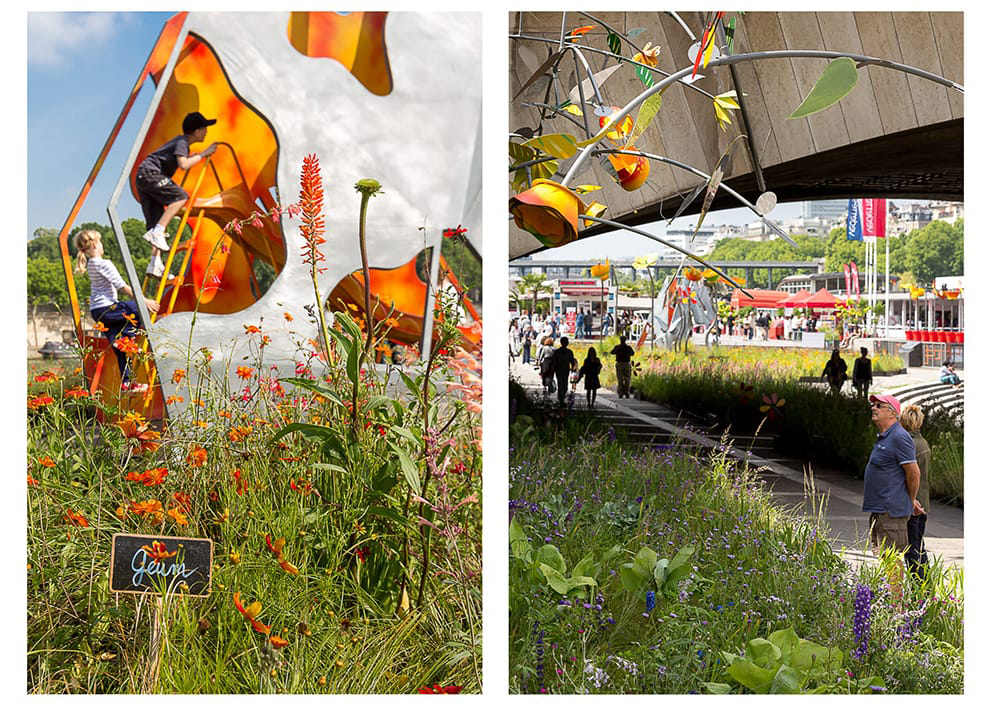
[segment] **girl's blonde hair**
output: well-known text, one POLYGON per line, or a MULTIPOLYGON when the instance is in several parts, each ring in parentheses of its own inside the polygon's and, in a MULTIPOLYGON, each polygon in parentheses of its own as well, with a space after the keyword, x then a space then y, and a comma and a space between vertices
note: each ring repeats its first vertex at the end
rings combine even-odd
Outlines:
POLYGON ((86 253, 94 244, 100 240, 101 234, 97 231, 92 229, 79 231, 74 238, 74 243, 77 251, 75 271, 79 274, 86 272, 86 266, 88 257, 86 253))

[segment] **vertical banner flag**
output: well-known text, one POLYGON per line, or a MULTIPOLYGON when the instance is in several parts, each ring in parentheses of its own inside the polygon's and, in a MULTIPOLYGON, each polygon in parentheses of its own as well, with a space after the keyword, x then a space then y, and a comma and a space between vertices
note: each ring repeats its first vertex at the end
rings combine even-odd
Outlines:
POLYGON ((862 241, 862 225, 861 220, 860 205, 858 199, 850 199, 849 204, 847 218, 847 240, 862 241))
POLYGON ((861 199, 862 232, 864 236, 873 236, 879 238, 885 237, 886 211, 886 199, 861 199))
POLYGON ((855 262, 851 261, 850 265, 852 282, 854 292, 856 295, 858 300, 860 301, 861 297, 859 285, 859 277, 858 268, 855 262))
POLYGON ((852 288, 851 290, 852 281, 851 283, 850 268, 847 262, 843 266, 845 278, 845 289, 846 297, 849 299, 851 296, 852 288))

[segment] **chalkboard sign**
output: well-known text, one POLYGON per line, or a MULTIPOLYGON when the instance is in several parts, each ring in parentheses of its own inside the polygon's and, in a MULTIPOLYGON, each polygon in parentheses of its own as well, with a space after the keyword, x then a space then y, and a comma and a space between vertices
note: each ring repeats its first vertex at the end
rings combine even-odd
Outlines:
POLYGON ((111 590, 115 592, 141 593, 150 592, 185 593, 196 597, 210 594, 213 546, 212 540, 200 538, 115 534, 112 539, 111 572, 111 590))

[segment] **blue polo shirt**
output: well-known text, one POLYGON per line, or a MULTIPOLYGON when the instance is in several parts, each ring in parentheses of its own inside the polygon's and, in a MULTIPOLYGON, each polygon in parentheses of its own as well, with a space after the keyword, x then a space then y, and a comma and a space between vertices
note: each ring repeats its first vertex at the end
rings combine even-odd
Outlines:
POLYGON ((877 435, 876 441, 865 470, 864 487, 863 512, 878 513, 888 512, 890 517, 909 517, 912 513, 913 508, 906 486, 906 476, 902 464, 916 461, 916 452, 913 440, 897 421, 884 432, 877 435))

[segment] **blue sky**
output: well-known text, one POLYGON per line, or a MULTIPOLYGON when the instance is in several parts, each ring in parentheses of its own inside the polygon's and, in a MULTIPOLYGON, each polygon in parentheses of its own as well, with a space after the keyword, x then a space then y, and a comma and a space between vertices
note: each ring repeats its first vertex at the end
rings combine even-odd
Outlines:
MULTIPOLYGON (((164 24, 174 13, 76 13, 27 12, 27 238, 38 228, 61 228, 104 144, 164 24)), ((108 223, 107 204, 134 141, 154 89, 148 78, 144 87, 75 223, 94 221, 108 223)), ((141 217, 141 211, 128 191, 122 197, 118 211, 122 217, 141 217)))

